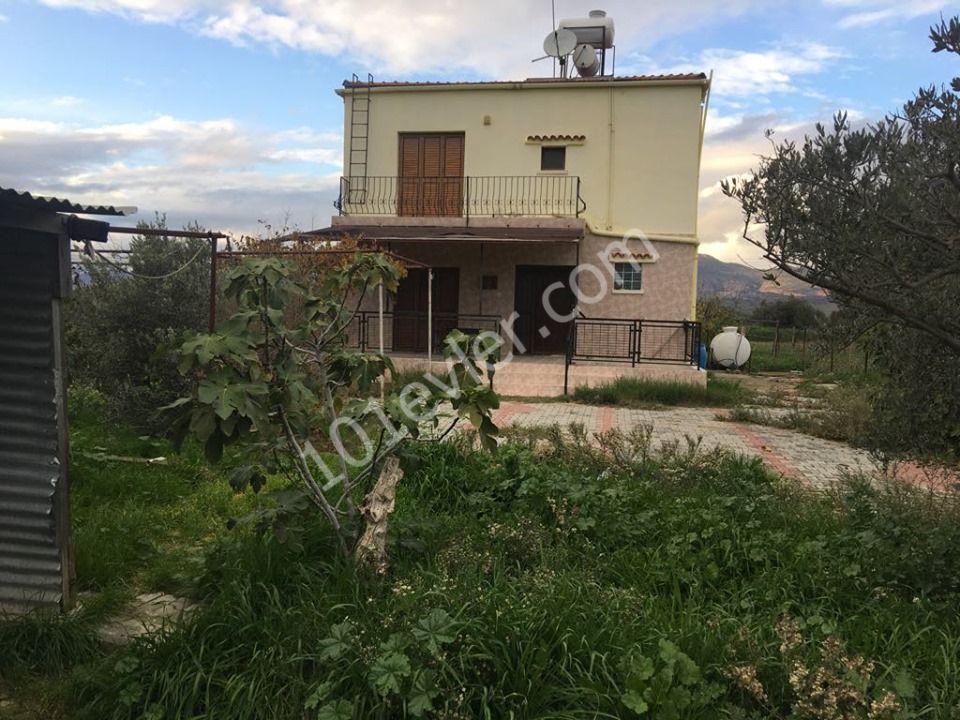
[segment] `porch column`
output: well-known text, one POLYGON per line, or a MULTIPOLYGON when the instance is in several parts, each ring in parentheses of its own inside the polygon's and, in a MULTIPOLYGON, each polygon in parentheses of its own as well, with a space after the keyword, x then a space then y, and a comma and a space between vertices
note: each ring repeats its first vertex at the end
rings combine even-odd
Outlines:
MULTIPOLYGON (((381 280, 378 285, 378 314, 379 336, 379 348, 380 356, 384 357, 384 290, 383 281, 381 280)), ((385 398, 385 378, 381 376, 380 387, 381 403, 385 398)))
POLYGON ((429 368, 432 372, 432 356, 433 352, 432 341, 432 294, 433 272, 432 267, 428 269, 428 286, 427 290, 428 300, 428 315, 427 322, 428 334, 427 338, 428 352, 428 360, 429 368))

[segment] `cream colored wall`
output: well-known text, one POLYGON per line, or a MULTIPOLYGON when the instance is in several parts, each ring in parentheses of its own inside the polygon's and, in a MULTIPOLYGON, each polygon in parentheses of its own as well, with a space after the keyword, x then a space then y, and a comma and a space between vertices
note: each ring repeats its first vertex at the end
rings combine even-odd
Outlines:
MULTIPOLYGON (((540 172, 540 145, 526 143, 528 134, 585 134, 585 143, 568 147, 566 174, 582 178, 581 193, 588 207, 584 215, 593 228, 621 233, 634 228, 651 235, 677 235, 696 241, 702 86, 698 84, 678 85, 633 85, 607 83, 607 87, 567 86, 447 90, 418 88, 414 90, 375 90, 371 93, 368 165, 368 176, 396 176, 398 172, 398 132, 465 132, 465 175, 554 175, 540 172)), ((350 94, 345 95, 345 156, 349 145, 350 94)))

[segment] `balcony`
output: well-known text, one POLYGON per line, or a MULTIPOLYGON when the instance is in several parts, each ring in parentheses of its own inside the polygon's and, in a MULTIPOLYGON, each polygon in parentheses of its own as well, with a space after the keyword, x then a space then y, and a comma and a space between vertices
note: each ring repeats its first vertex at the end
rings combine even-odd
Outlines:
POLYGON ((340 196, 335 204, 341 216, 478 217, 579 217, 587 207, 580 194, 581 178, 574 176, 490 176, 458 177, 376 177, 340 178, 340 196))

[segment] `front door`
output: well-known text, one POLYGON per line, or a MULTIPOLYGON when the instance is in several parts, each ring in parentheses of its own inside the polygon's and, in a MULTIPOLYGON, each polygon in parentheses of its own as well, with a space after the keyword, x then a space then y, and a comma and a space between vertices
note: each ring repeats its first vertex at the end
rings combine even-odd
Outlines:
MULTIPOLYGON (((397 351, 422 352, 427 350, 428 325, 427 316, 429 299, 427 290, 428 270, 420 268, 410 268, 399 284, 396 297, 393 327, 393 349, 397 351)), ((433 323, 434 338, 440 341, 456 326, 459 307, 459 268, 435 268, 433 272, 433 323)))
POLYGON ((557 321, 548 313, 543 300, 543 294, 548 287, 558 282, 563 285, 549 295, 550 306, 557 316, 569 316, 577 306, 576 298, 568 283, 572 267, 554 266, 518 266, 516 270, 515 297, 515 309, 518 315, 515 327, 517 336, 530 354, 561 354, 565 353, 567 331, 569 323, 557 321))
POLYGON ((463 133, 400 133, 399 138, 399 184, 397 202, 397 213, 401 216, 458 216, 462 214, 464 179, 464 143, 465 137, 463 133))

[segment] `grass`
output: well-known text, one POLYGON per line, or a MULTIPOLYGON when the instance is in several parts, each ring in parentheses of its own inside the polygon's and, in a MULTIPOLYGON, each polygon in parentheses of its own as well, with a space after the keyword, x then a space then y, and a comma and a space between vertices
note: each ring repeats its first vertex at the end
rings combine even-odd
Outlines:
POLYGON ((733 406, 747 401, 751 394, 740 383, 710 376, 706 387, 680 382, 656 381, 622 377, 609 384, 592 387, 577 387, 573 396, 576 401, 590 404, 635 406, 640 405, 667 405, 721 407, 733 406))
POLYGON ((861 382, 850 382, 829 390, 819 390, 813 382, 801 386, 808 397, 816 397, 820 401, 816 407, 803 409, 795 407, 785 413, 773 412, 767 409, 754 407, 734 407, 722 419, 734 422, 743 422, 794 430, 817 437, 856 445, 862 444, 867 434, 872 411, 868 386, 861 382))
POLYGON ((228 517, 250 512, 254 499, 235 495, 223 480, 222 471, 215 471, 206 464, 198 448, 188 447, 179 455, 165 441, 142 437, 119 431, 108 433, 88 418, 74 418, 71 435, 71 471, 75 553, 79 590, 100 591, 122 587, 143 591, 179 592, 188 588, 202 558, 203 546, 220 534, 228 517), (149 464, 102 459, 106 457, 165 458, 165 463, 149 464))
POLYGON ((64 689, 57 678, 72 668, 103 657, 104 650, 96 639, 96 629, 106 618, 140 592, 192 593, 203 570, 205 549, 222 536, 229 518, 247 513, 262 502, 261 497, 235 495, 225 481, 223 469, 213 470, 202 460, 202 452, 188 444, 182 454, 176 454, 169 443, 104 425, 98 400, 87 391, 76 393, 80 401, 71 410, 71 494, 78 608, 67 615, 40 613, 0 623, 0 694, 28 695, 39 716, 57 717, 49 702, 57 701, 64 689), (165 457, 164 463, 144 464, 134 459, 165 457), (123 462, 105 457, 131 458, 123 462))
MULTIPOLYGON (((960 511, 955 502, 923 496, 897 486, 874 488, 854 479, 831 495, 807 494, 770 476, 757 462, 679 442, 655 453, 642 429, 629 438, 612 432, 591 445, 581 429, 544 431, 541 440, 505 444, 494 455, 474 451, 467 443, 415 444, 399 491, 390 540, 391 568, 383 580, 358 575, 338 557, 324 524, 307 518, 300 544, 285 544, 269 533, 221 529, 224 517, 261 501, 251 495, 219 496, 220 473, 198 466, 189 454, 164 466, 132 466, 164 489, 156 490, 155 527, 108 518, 133 512, 109 466, 86 476, 81 492, 98 499, 99 512, 80 511, 77 524, 102 523, 99 543, 89 538, 86 553, 151 537, 158 550, 138 563, 123 557, 82 566, 109 587, 149 584, 165 556, 194 547, 192 570, 180 581, 202 604, 187 623, 109 654, 89 644, 90 616, 40 617, 0 625, 0 643, 17 649, 0 667, 0 676, 23 693, 42 687, 44 717, 265 719, 338 718, 629 718, 644 702, 650 718, 863 718, 891 692, 907 717, 955 718, 960 707, 960 511), (824 686, 840 699, 838 708, 821 707, 824 686)), ((87 427, 104 447, 114 441, 87 427)), ((115 441, 133 452, 134 438, 115 441)))

